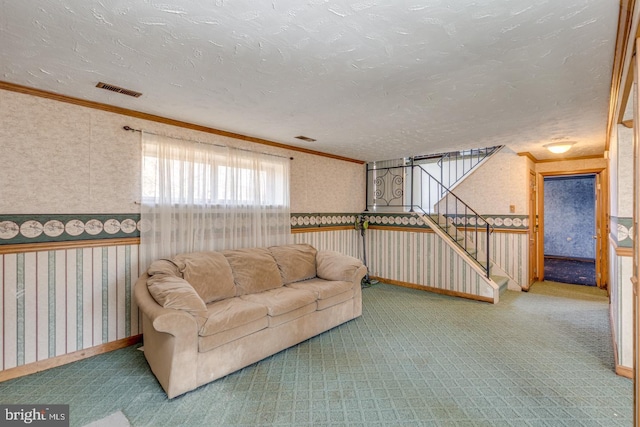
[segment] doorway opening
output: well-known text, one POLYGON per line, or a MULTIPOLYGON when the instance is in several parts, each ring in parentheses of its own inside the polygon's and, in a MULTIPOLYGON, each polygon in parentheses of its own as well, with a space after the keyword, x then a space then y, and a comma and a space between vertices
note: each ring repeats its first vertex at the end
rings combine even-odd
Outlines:
POLYGON ((597 213, 596 174, 584 174, 580 175, 550 176, 544 177, 544 280, 573 284, 593 286, 597 285, 596 259, 597 249, 597 213))

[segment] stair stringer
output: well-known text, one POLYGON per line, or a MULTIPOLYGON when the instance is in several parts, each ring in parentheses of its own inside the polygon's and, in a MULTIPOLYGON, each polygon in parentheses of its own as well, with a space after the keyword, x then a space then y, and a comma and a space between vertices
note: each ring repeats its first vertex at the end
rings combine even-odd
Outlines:
POLYGON ((486 285, 487 289, 481 292, 480 296, 492 299, 493 304, 498 304, 500 295, 499 285, 491 279, 486 277, 486 272, 470 255, 457 245, 449 235, 440 228, 432 218, 426 215, 415 213, 414 214, 423 220, 434 232, 441 239, 469 266, 477 273, 481 281, 486 285))
MULTIPOLYGON (((512 276, 496 262, 494 258, 490 257, 491 268, 490 269, 492 275, 499 275, 508 278, 508 290, 515 291, 519 292, 522 291, 522 287, 516 280, 513 276, 512 276)), ((486 259, 486 251, 483 249, 478 249, 478 259, 486 259)), ((479 245, 479 247, 484 248, 484 245, 479 245)))
MULTIPOLYGON (((507 290, 522 291, 521 285, 517 282, 513 276, 511 275, 496 262, 494 258, 490 258, 490 272, 491 276, 500 276, 508 278, 507 290)), ((457 234, 461 237, 461 241, 467 242, 467 247, 474 248, 478 247, 475 259, 480 260, 486 259, 485 245, 480 243, 476 246, 472 233, 467 233, 464 228, 459 228, 459 233, 457 234)), ((455 227, 452 223, 448 222, 444 216, 440 215, 438 217, 438 226, 437 228, 441 230, 442 227, 455 227)), ((433 215, 428 217, 435 225, 436 221, 433 215)), ((484 269, 486 262, 477 261, 484 269)), ((452 236, 443 231, 443 234, 453 240, 452 236)), ((469 258, 473 259, 473 257, 466 254, 469 258)), ((463 249, 462 252, 466 252, 463 249)))
POLYGON ((512 276, 507 273, 502 267, 495 263, 495 261, 491 258, 491 270, 492 274, 495 274, 509 278, 508 279, 508 285, 507 289, 513 291, 522 291, 521 287, 512 276))

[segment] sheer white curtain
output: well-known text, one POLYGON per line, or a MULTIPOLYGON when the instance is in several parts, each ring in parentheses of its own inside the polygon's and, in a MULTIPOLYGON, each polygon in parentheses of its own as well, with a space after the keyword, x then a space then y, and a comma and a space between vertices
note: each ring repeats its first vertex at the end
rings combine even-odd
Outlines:
POLYGON ((143 133, 141 232, 140 259, 141 265, 144 269, 154 260, 194 251, 231 249, 247 247, 260 247, 290 243, 289 159, 277 156, 143 133))

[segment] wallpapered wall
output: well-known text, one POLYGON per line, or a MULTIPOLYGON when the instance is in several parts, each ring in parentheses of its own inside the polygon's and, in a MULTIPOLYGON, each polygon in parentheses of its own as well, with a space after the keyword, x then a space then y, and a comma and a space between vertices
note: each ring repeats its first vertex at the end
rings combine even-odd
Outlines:
POLYGON ((28 95, 1 90, 0 95, 0 141, 0 170, 4 171, 3 196, 0 200, 0 212, 16 214, 128 213, 139 212, 140 184, 140 134, 121 130, 124 125, 170 136, 266 152, 295 158, 291 164, 291 212, 357 212, 364 208, 364 165, 309 154, 176 127, 28 95))
POLYGON ((633 369, 633 343, 634 339, 633 328, 633 288, 630 279, 633 273, 633 264, 631 255, 632 241, 633 183, 631 171, 633 170, 633 129, 629 129, 619 124, 612 131, 610 150, 610 177, 611 209, 609 247, 609 285, 612 325, 618 365, 629 369, 633 369))
POLYGON ((528 158, 517 155, 512 149, 505 147, 486 161, 483 166, 474 170, 469 177, 453 189, 454 193, 462 199, 476 211, 482 213, 528 215, 528 158), (512 213, 510 209, 512 205, 515 209, 512 213), (478 187, 482 187, 483 191, 478 191, 478 187))
POLYGON ((612 311, 612 322, 614 338, 618 359, 617 364, 628 368, 633 368, 633 342, 634 338, 633 329, 633 287, 630 279, 633 271, 632 258, 629 256, 619 256, 616 252, 615 247, 610 247, 609 258, 610 278, 609 282, 610 292, 610 303, 612 311))
MULTIPOLYGON (((482 296, 488 290, 472 286, 474 274, 460 258, 451 253, 449 247, 416 216, 406 213, 367 213, 371 226, 366 233, 367 257, 370 274, 392 280, 482 296)), ((520 286, 528 284, 527 270, 528 248, 528 220, 521 215, 486 215, 487 221, 494 225, 496 231, 491 234, 490 241, 491 259, 520 286)), ((320 249, 336 250, 358 258, 363 258, 363 241, 360 233, 354 230, 344 230, 328 232, 316 231, 318 227, 351 224, 355 221, 356 215, 292 214, 292 227, 298 231, 295 235, 295 242, 308 243, 320 249), (306 229, 312 230, 307 233, 299 233, 306 229)), ((485 248, 487 243, 485 233, 480 233, 479 246, 485 248)))
MULTIPOLYGON (((454 250, 417 217, 410 214, 370 213, 368 216, 371 226, 365 234, 368 266, 371 275, 399 282, 489 298, 493 297, 493 289, 482 281, 476 270, 472 269, 454 250)), ((528 229, 528 225, 521 216, 511 215, 490 215, 487 220, 496 225, 496 231, 491 236, 492 260, 521 287, 528 284, 527 270, 528 244, 528 234, 521 232, 528 229)), ((353 229, 326 232, 316 231, 294 234, 295 243, 308 243, 319 249, 336 250, 363 259, 363 240, 359 232, 353 229)), ((292 214, 292 223, 299 232, 306 229, 314 230, 313 226, 336 225, 355 220, 355 215, 340 217, 317 214, 292 214)), ((479 245, 486 247, 486 234, 481 234, 479 245)))
MULTIPOLYGON (((11 92, 3 91, 0 97, 0 141, 0 166, 9 180, 3 187, 3 196, 0 200, 0 244, 16 239, 63 240, 137 236, 138 204, 140 181, 139 135, 121 130, 126 125, 182 138, 253 148, 253 144, 11 92), (38 221, 42 226, 22 227, 28 221, 38 221), (6 226, 8 222, 19 223, 18 229, 6 226)), ((115 246, 4 254, 0 260, 4 306, 0 319, 3 337, 0 355, 3 370, 140 333, 137 310, 130 290, 139 274, 136 245, 120 244, 115 246)), ((291 170, 291 212, 293 228, 312 228, 293 235, 293 241, 310 243, 320 249, 334 250, 362 258, 362 241, 358 232, 350 227, 358 213, 364 208, 364 165, 265 146, 258 146, 261 151, 295 157, 291 170), (347 228, 321 232, 322 226, 342 226, 347 228)), ((405 225, 412 226, 409 219, 382 215, 367 237, 371 272, 389 279, 482 294, 487 289, 473 288, 473 281, 455 279, 472 277, 465 266, 453 257, 443 270, 431 254, 450 252, 429 233, 398 229, 405 225), (449 286, 444 276, 454 278, 449 286)), ((529 161, 506 150, 489 168, 474 173, 474 179, 492 192, 479 194, 475 185, 461 186, 459 191, 466 192, 480 205, 479 212, 495 212, 489 219, 500 232, 493 235, 491 243, 498 263, 521 285, 527 284, 526 269, 527 251, 526 190, 529 161), (507 214, 510 204, 516 204, 516 214, 507 214)))
POLYGON ((292 212, 358 212, 364 207, 364 165, 203 133, 10 91, 0 91, 0 168, 3 178, 0 202, 0 249, 9 244, 97 240, 108 246, 10 253, 0 254, 0 331, 0 369, 4 370, 85 349, 141 333, 136 305, 132 295, 132 288, 139 275, 137 245, 124 243, 110 246, 113 239, 139 237, 140 159, 140 134, 121 130, 125 125, 175 137, 222 144, 292 157, 290 189, 292 212))
POLYGON ((132 287, 139 274, 137 260, 137 245, 116 246, 72 249, 0 255, 0 279, 3 283, 0 310, 0 327, 2 334, 0 345, 0 365, 3 370, 85 349, 141 333, 137 307, 132 297, 132 287))

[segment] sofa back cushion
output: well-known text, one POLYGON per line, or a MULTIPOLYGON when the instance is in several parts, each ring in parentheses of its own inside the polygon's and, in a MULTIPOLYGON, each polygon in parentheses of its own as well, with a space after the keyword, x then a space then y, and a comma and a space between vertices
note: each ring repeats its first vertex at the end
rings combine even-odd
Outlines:
POLYGON ((252 248, 248 249, 228 250, 222 252, 226 258, 232 270, 237 292, 236 295, 243 295, 261 292, 279 287, 283 285, 278 266, 270 251, 266 248, 252 248))
POLYGON ((178 267, 184 279, 190 283, 206 304, 211 302, 233 297, 236 295, 236 289, 231 268, 224 255, 219 252, 194 252, 196 253, 182 254, 177 256, 172 260, 178 267))
POLYGON ((293 244, 289 245, 274 246, 269 248, 278 265, 284 285, 316 277, 316 256, 317 250, 309 244, 293 244))
POLYGON ((178 277, 182 277, 182 274, 179 270, 178 266, 171 260, 167 259, 160 259, 153 262, 149 267, 147 271, 149 276, 153 276, 158 274, 171 275, 178 277))

